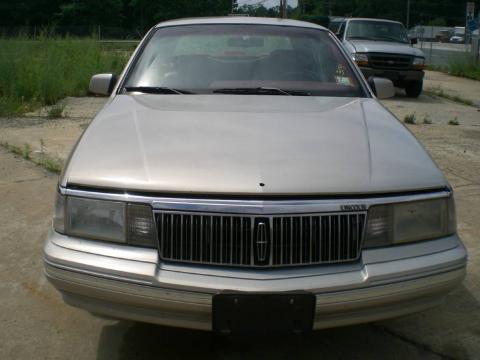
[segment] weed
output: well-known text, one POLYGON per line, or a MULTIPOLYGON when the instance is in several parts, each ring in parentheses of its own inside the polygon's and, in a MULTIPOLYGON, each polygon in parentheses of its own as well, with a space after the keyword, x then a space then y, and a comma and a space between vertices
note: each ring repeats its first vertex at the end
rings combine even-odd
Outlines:
POLYGON ((460 124, 457 117, 453 118, 455 119, 449 121, 448 124, 451 125, 456 126, 460 125, 460 124))
POLYGON ((19 147, 15 145, 11 144, 10 144, 7 142, 2 142, 0 145, 1 146, 10 152, 14 154, 19 156, 23 156, 23 150, 19 147))
POLYGON ((48 118, 53 119, 61 118, 62 117, 65 106, 63 105, 53 105, 49 110, 47 116, 48 118))
POLYGON ((0 146, 4 148, 8 151, 14 154, 22 157, 26 160, 30 161, 39 166, 44 168, 49 171, 55 173, 60 174, 63 168, 63 161, 59 159, 54 159, 44 155, 37 157, 31 157, 31 148, 29 144, 24 144, 23 150, 21 147, 11 144, 7 142, 0 142, 0 146))
POLYGON ((37 165, 42 167, 51 172, 55 173, 60 174, 63 168, 63 163, 64 162, 59 159, 53 159, 43 155, 37 159, 34 159, 33 162, 37 165))
POLYGON ((409 114, 404 117, 404 123, 408 124, 412 124, 412 125, 416 124, 416 115, 414 114, 409 114))
POLYGON ((423 120, 423 124, 429 125, 432 124, 432 120, 430 118, 428 114, 426 115, 425 116, 423 120))
POLYGON ((27 143, 25 143, 23 147, 23 151, 22 155, 25 160, 30 160, 31 158, 31 151, 32 153, 31 146, 27 143))
POLYGON ((463 98, 459 96, 455 95, 451 95, 445 92, 444 91, 443 89, 439 88, 431 88, 427 90, 426 89, 426 93, 431 95, 435 95, 448 100, 465 105, 470 106, 475 106, 475 105, 471 100, 463 98))

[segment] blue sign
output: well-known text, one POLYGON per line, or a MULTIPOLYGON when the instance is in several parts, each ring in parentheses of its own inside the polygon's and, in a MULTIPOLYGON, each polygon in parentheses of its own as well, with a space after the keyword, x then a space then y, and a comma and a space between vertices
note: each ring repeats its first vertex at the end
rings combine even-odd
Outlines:
POLYGON ((473 20, 469 20, 467 24, 467 29, 468 27, 469 32, 473 32, 479 28, 479 25, 477 21, 472 19, 473 20))

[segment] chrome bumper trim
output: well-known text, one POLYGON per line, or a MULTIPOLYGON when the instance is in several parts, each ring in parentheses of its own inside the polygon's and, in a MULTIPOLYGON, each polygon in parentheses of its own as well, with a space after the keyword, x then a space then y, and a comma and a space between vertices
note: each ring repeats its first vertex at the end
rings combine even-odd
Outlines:
MULTIPOLYGON (((48 279, 63 295, 67 303, 94 313, 112 317, 201 330, 211 330, 212 294, 188 291, 182 291, 118 281, 61 269, 46 263, 45 272, 48 279)), ((319 329, 379 320, 423 310, 439 303, 444 295, 456 287, 465 277, 465 268, 460 268, 452 271, 405 281, 342 292, 318 293, 314 325, 314 329, 319 329)))

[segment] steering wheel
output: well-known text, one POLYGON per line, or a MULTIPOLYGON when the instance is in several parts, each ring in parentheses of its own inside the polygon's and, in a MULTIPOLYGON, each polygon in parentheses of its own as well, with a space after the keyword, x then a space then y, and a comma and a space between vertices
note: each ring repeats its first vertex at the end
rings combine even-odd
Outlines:
POLYGON ((297 71, 291 71, 281 74, 281 80, 311 81, 321 81, 321 80, 316 73, 310 70, 299 70, 297 71))

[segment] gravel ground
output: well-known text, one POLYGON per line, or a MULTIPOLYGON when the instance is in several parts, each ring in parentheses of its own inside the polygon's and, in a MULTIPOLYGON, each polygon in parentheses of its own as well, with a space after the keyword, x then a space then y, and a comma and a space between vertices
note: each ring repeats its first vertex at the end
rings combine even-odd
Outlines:
MULTIPOLYGON (((172 359, 196 358, 200 359, 303 358, 434 359, 480 359, 480 246, 478 242, 480 227, 480 115, 475 107, 460 105, 440 98, 423 95, 419 100, 406 99, 400 92, 397 97, 383 103, 401 119, 405 114, 415 113, 419 119, 426 115, 433 121, 433 125, 410 125, 410 129, 423 143, 450 180, 456 191, 459 231, 468 249, 470 257, 467 278, 462 287, 448 297, 443 305, 422 313, 376 323, 321 331, 302 337, 282 337, 218 339, 208 333, 184 330, 123 321, 103 320, 63 304, 57 292, 46 282, 42 272, 41 250, 51 219, 56 176, 0 148, 0 191, 2 198, 0 209, 0 286, 2 297, 0 304, 0 359, 145 359, 149 358, 172 359), (445 125, 453 114, 459 119, 460 126, 445 125)), ((0 141, 20 145, 28 142, 34 151, 42 151, 50 156, 64 159, 87 124, 106 100, 99 98, 84 98, 66 100, 67 118, 50 121, 35 114, 19 119, 0 119, 0 141)), ((468 88, 462 93, 463 79, 449 77, 441 82, 446 91, 459 91, 461 96, 469 96, 474 90, 480 95, 480 82, 473 90, 468 88)), ((429 74, 432 83, 438 74, 429 74)))

